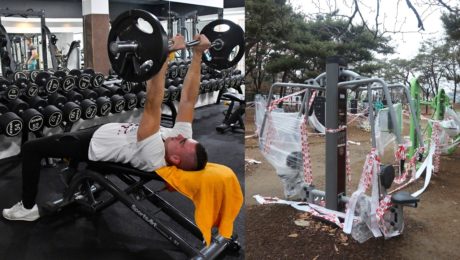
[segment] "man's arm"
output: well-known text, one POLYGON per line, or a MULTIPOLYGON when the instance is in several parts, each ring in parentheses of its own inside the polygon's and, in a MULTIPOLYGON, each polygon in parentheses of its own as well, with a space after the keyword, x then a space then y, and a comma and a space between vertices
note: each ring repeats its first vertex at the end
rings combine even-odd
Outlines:
MULTIPOLYGON (((137 134, 137 142, 141 141, 145 139, 159 131, 160 127, 161 119, 161 108, 164 95, 165 83, 166 72, 168 67, 168 60, 166 60, 162 67, 160 71, 147 81, 147 88, 146 99, 144 107, 144 111, 141 118, 137 134)), ((173 51, 185 48, 185 44, 184 37, 180 35, 174 37, 172 49, 173 51)))
POLYGON ((143 140, 159 131, 160 127, 161 115, 161 110, 162 102, 164 94, 165 76, 167 68, 168 60, 163 65, 160 71, 153 77, 147 81, 147 90, 144 111, 142 115, 137 133, 137 140, 138 142, 143 140))
POLYGON ((200 42, 197 46, 193 46, 193 54, 191 62, 186 75, 181 93, 181 95, 177 117, 176 118, 176 122, 192 122, 194 115, 194 107, 197 100, 201 78, 201 62, 202 56, 204 51, 210 47, 210 43, 208 39, 203 35, 198 35, 194 37, 195 40, 199 38, 200 42))

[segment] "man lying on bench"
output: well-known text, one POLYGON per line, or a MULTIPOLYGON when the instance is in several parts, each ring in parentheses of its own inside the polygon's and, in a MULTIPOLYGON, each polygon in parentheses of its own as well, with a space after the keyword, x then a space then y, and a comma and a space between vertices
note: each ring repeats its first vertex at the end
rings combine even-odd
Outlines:
MULTIPOLYGON (((193 47, 193 57, 183 84, 176 123, 173 129, 160 128, 161 114, 161 107, 164 94, 165 76, 168 62, 165 63, 159 72, 147 81, 147 95, 144 110, 139 124, 127 123, 110 123, 71 133, 58 134, 26 142, 22 148, 22 200, 8 209, 3 209, 3 217, 10 220, 34 221, 40 217, 36 201, 40 173, 41 159, 50 157, 54 158, 69 157, 75 162, 88 160, 127 163, 140 170, 152 172, 166 165, 172 165, 184 170, 191 171, 203 169, 207 162, 207 154, 203 146, 196 141, 192 139, 192 125, 195 103, 199 92, 202 54, 210 45, 209 40, 203 35, 196 35, 194 39, 199 40, 199 44, 193 47), (65 138, 70 136, 77 138, 65 138)), ((177 34, 174 38, 173 50, 185 49, 185 42, 183 36, 177 34)))

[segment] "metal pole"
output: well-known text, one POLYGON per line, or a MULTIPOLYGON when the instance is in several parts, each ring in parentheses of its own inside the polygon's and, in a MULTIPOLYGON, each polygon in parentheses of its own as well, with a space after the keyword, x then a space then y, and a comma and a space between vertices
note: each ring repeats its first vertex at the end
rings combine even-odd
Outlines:
MULTIPOLYGON (((338 138, 337 133, 334 133, 326 131, 326 168, 325 166, 326 186, 325 190, 326 194, 326 208, 333 210, 338 210, 338 191, 337 187, 338 179, 338 167, 337 162, 338 158, 337 154, 338 138)), ((326 129, 338 129, 338 120, 337 116, 338 112, 338 96, 337 87, 339 75, 339 57, 328 57, 326 61, 326 116, 325 125, 326 129)))
MULTIPOLYGON (((47 58, 47 42, 45 26, 45 14, 44 10, 41 10, 40 18, 41 20, 41 26, 42 44, 42 48, 43 64, 44 70, 46 70, 48 69, 47 58)), ((40 65, 39 68, 40 70, 40 65)))

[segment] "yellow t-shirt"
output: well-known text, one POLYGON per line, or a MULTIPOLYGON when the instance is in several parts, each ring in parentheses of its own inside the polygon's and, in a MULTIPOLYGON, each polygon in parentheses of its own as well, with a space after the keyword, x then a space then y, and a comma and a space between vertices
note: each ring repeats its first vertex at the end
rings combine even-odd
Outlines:
POLYGON ((231 238, 233 230, 233 223, 237 216, 243 203, 243 196, 241 188, 235 173, 229 168, 223 165, 212 163, 207 163, 206 167, 200 171, 185 171, 173 166, 162 167, 156 171, 169 185, 193 201, 195 208, 195 220, 196 224, 201 231, 208 246, 210 245, 212 227, 217 227, 221 235, 226 238, 231 238))

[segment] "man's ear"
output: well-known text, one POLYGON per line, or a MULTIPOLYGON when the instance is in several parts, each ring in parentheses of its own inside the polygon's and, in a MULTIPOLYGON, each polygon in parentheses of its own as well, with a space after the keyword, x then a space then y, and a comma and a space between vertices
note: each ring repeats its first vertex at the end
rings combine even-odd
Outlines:
POLYGON ((181 160, 180 161, 180 156, 176 155, 170 155, 169 158, 168 158, 171 163, 176 166, 180 164, 181 160))

